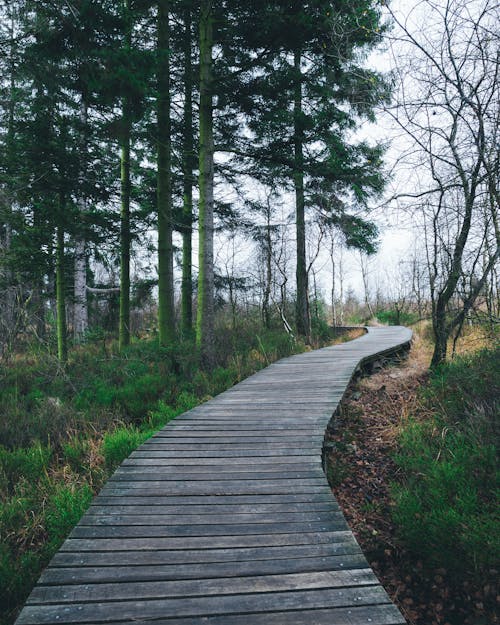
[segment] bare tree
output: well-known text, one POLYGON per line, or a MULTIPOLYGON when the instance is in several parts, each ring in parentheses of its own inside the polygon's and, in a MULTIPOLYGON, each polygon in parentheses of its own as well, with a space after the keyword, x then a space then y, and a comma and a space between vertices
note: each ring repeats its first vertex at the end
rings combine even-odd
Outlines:
POLYGON ((359 264, 362 278, 364 294, 364 302, 368 313, 371 319, 374 317, 374 312, 371 303, 370 276, 371 271, 370 264, 370 260, 368 255, 360 251, 359 254, 359 264))
POLYGON ((473 3, 466 0, 448 0, 443 3, 423 0, 416 4, 403 21, 397 13, 391 12, 398 28, 394 48, 400 80, 396 103, 389 109, 390 115, 411 140, 411 147, 406 156, 411 157, 414 166, 424 167, 428 177, 420 176, 421 185, 405 195, 424 227, 426 241, 435 347, 431 365, 436 366, 446 359, 448 339, 470 312, 500 258, 499 198, 498 181, 499 177, 500 67, 500 34, 497 3, 491 0, 479 0, 473 3), (486 248, 488 252, 488 261, 481 264, 486 248), (486 210, 488 219, 481 217, 486 210))

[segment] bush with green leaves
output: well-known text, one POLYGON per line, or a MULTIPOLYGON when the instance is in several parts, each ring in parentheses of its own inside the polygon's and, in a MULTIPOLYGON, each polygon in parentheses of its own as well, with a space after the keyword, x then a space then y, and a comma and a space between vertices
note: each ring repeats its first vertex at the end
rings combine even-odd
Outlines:
POLYGON ((381 310, 377 311, 376 316, 377 320, 382 323, 389 325, 410 325, 415 323, 419 320, 418 314, 411 312, 404 311, 400 311, 393 309, 387 310, 381 310))

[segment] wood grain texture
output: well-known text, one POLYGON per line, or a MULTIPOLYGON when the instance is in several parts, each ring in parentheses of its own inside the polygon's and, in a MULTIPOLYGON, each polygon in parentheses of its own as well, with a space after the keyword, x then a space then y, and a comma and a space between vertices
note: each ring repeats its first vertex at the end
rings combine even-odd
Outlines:
POLYGON ((179 416, 127 458, 101 491, 40 578, 17 621, 18 625, 74 624, 239 625, 404 625, 404 619, 393 605, 369 567, 331 493, 320 464, 325 430, 354 373, 363 365, 405 347, 412 337, 409 330, 399 327, 373 329, 355 341, 283 359, 209 401, 179 416))

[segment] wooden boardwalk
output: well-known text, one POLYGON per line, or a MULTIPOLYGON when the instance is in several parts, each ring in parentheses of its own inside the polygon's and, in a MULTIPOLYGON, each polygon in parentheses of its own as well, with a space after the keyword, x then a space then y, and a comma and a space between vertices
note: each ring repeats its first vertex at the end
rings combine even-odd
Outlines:
POLYGON ((42 575, 18 619, 17 625, 53 624, 152 623, 162 625, 399 625, 405 622, 380 585, 361 552, 332 495, 322 469, 321 458, 325 429, 359 363, 375 354, 388 353, 408 343, 412 333, 403 327, 373 328, 366 335, 354 341, 281 360, 206 403, 182 415, 135 451, 116 471, 42 575))

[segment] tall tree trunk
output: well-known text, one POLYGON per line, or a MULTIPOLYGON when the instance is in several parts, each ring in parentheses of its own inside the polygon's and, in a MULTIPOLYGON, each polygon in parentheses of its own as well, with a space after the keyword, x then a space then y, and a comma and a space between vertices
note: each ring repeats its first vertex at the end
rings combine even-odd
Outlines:
POLYGON ((270 306, 270 299, 272 283, 272 249, 271 226, 271 213, 270 206, 267 207, 266 216, 267 219, 266 228, 265 261, 266 265, 265 285, 263 297, 263 319, 265 328, 270 329, 271 325, 270 306))
MULTIPOLYGON (((78 202, 80 222, 83 226, 75 239, 74 282, 73 327, 74 340, 77 342, 81 341, 88 328, 87 278, 86 241, 85 231, 86 215, 88 208, 87 200, 83 187, 79 189, 80 196, 78 202)), ((83 136, 81 143, 81 152, 83 164, 80 171, 81 183, 83 182, 85 175, 85 165, 87 160, 85 156, 87 152, 86 137, 86 130, 88 122, 88 112, 85 99, 82 95, 80 114, 83 136)))
POLYGON ((65 251, 64 250, 64 230, 62 226, 57 226, 57 233, 56 260, 56 327, 57 341, 58 357, 61 362, 66 362, 67 358, 67 341, 66 318, 65 291, 64 260, 65 251))
POLYGON ((297 291, 296 302, 296 324, 298 334, 304 337, 307 343, 310 339, 310 320, 308 300, 308 281, 306 259, 305 226, 305 209, 303 157, 302 98, 301 57, 300 49, 294 52, 295 91, 294 96, 294 178, 296 213, 296 239, 297 243, 296 276, 296 287, 297 291))
MULTIPOLYGON (((14 12, 11 13, 10 18, 9 39, 10 37, 9 64, 10 82, 6 144, 7 193, 2 193, 0 199, 0 262, 0 277, 5 283, 6 287, 3 293, 3 300, 0 304, 0 312, 7 327, 13 327, 15 311, 15 290, 13 282, 14 274, 9 257, 12 243, 12 219, 15 201, 13 195, 16 152, 15 141, 15 105, 16 79, 15 54, 16 50, 15 37, 15 23, 14 12)), ((2 345, 3 341, 0 341, 0 352, 2 345)))
POLYGON ((449 334, 446 321, 446 305, 440 295, 435 304, 432 316, 433 329, 435 345, 431 362, 431 367, 433 368, 445 362, 447 354, 447 345, 449 334))
POLYGON ((331 240, 330 256, 332 267, 332 278, 331 297, 332 319, 332 324, 335 329, 338 325, 337 318, 336 295, 336 276, 335 278, 336 266, 334 253, 335 251, 333 234, 331 240))
MULTIPOLYGON (((131 243, 130 220, 130 208, 131 190, 130 167, 131 119, 129 98, 124 95, 122 105, 121 157, 121 200, 120 223, 120 284, 119 307, 119 349, 121 350, 130 344, 130 255, 131 243)), ((125 35, 124 39, 125 49, 129 51, 132 45, 131 0, 124 0, 125 24, 125 35)))
POLYGON ((170 88, 170 62, 169 58, 170 36, 169 14, 170 0, 158 0, 158 86, 157 127, 158 143, 157 159, 158 171, 157 185, 158 217, 158 318, 159 339, 160 345, 167 345, 175 339, 174 291, 173 271, 172 212, 171 165, 171 128, 170 109, 171 105, 170 88))
POLYGON ((193 324, 192 299, 193 295, 192 272, 192 236, 193 214, 193 165, 194 151, 193 126, 193 105, 192 44, 192 22, 191 9, 189 5, 185 10, 184 19, 184 100, 183 139, 183 183, 182 258, 181 312, 181 326, 183 336, 188 337, 192 335, 193 324))
POLYGON ((203 365, 209 367, 214 361, 214 270, 213 266, 214 222, 214 151, 213 128, 212 73, 213 24, 212 0, 202 0, 201 5, 199 30, 200 38, 200 87, 199 128, 200 135, 199 156, 199 266, 196 338, 201 351, 203 365))

